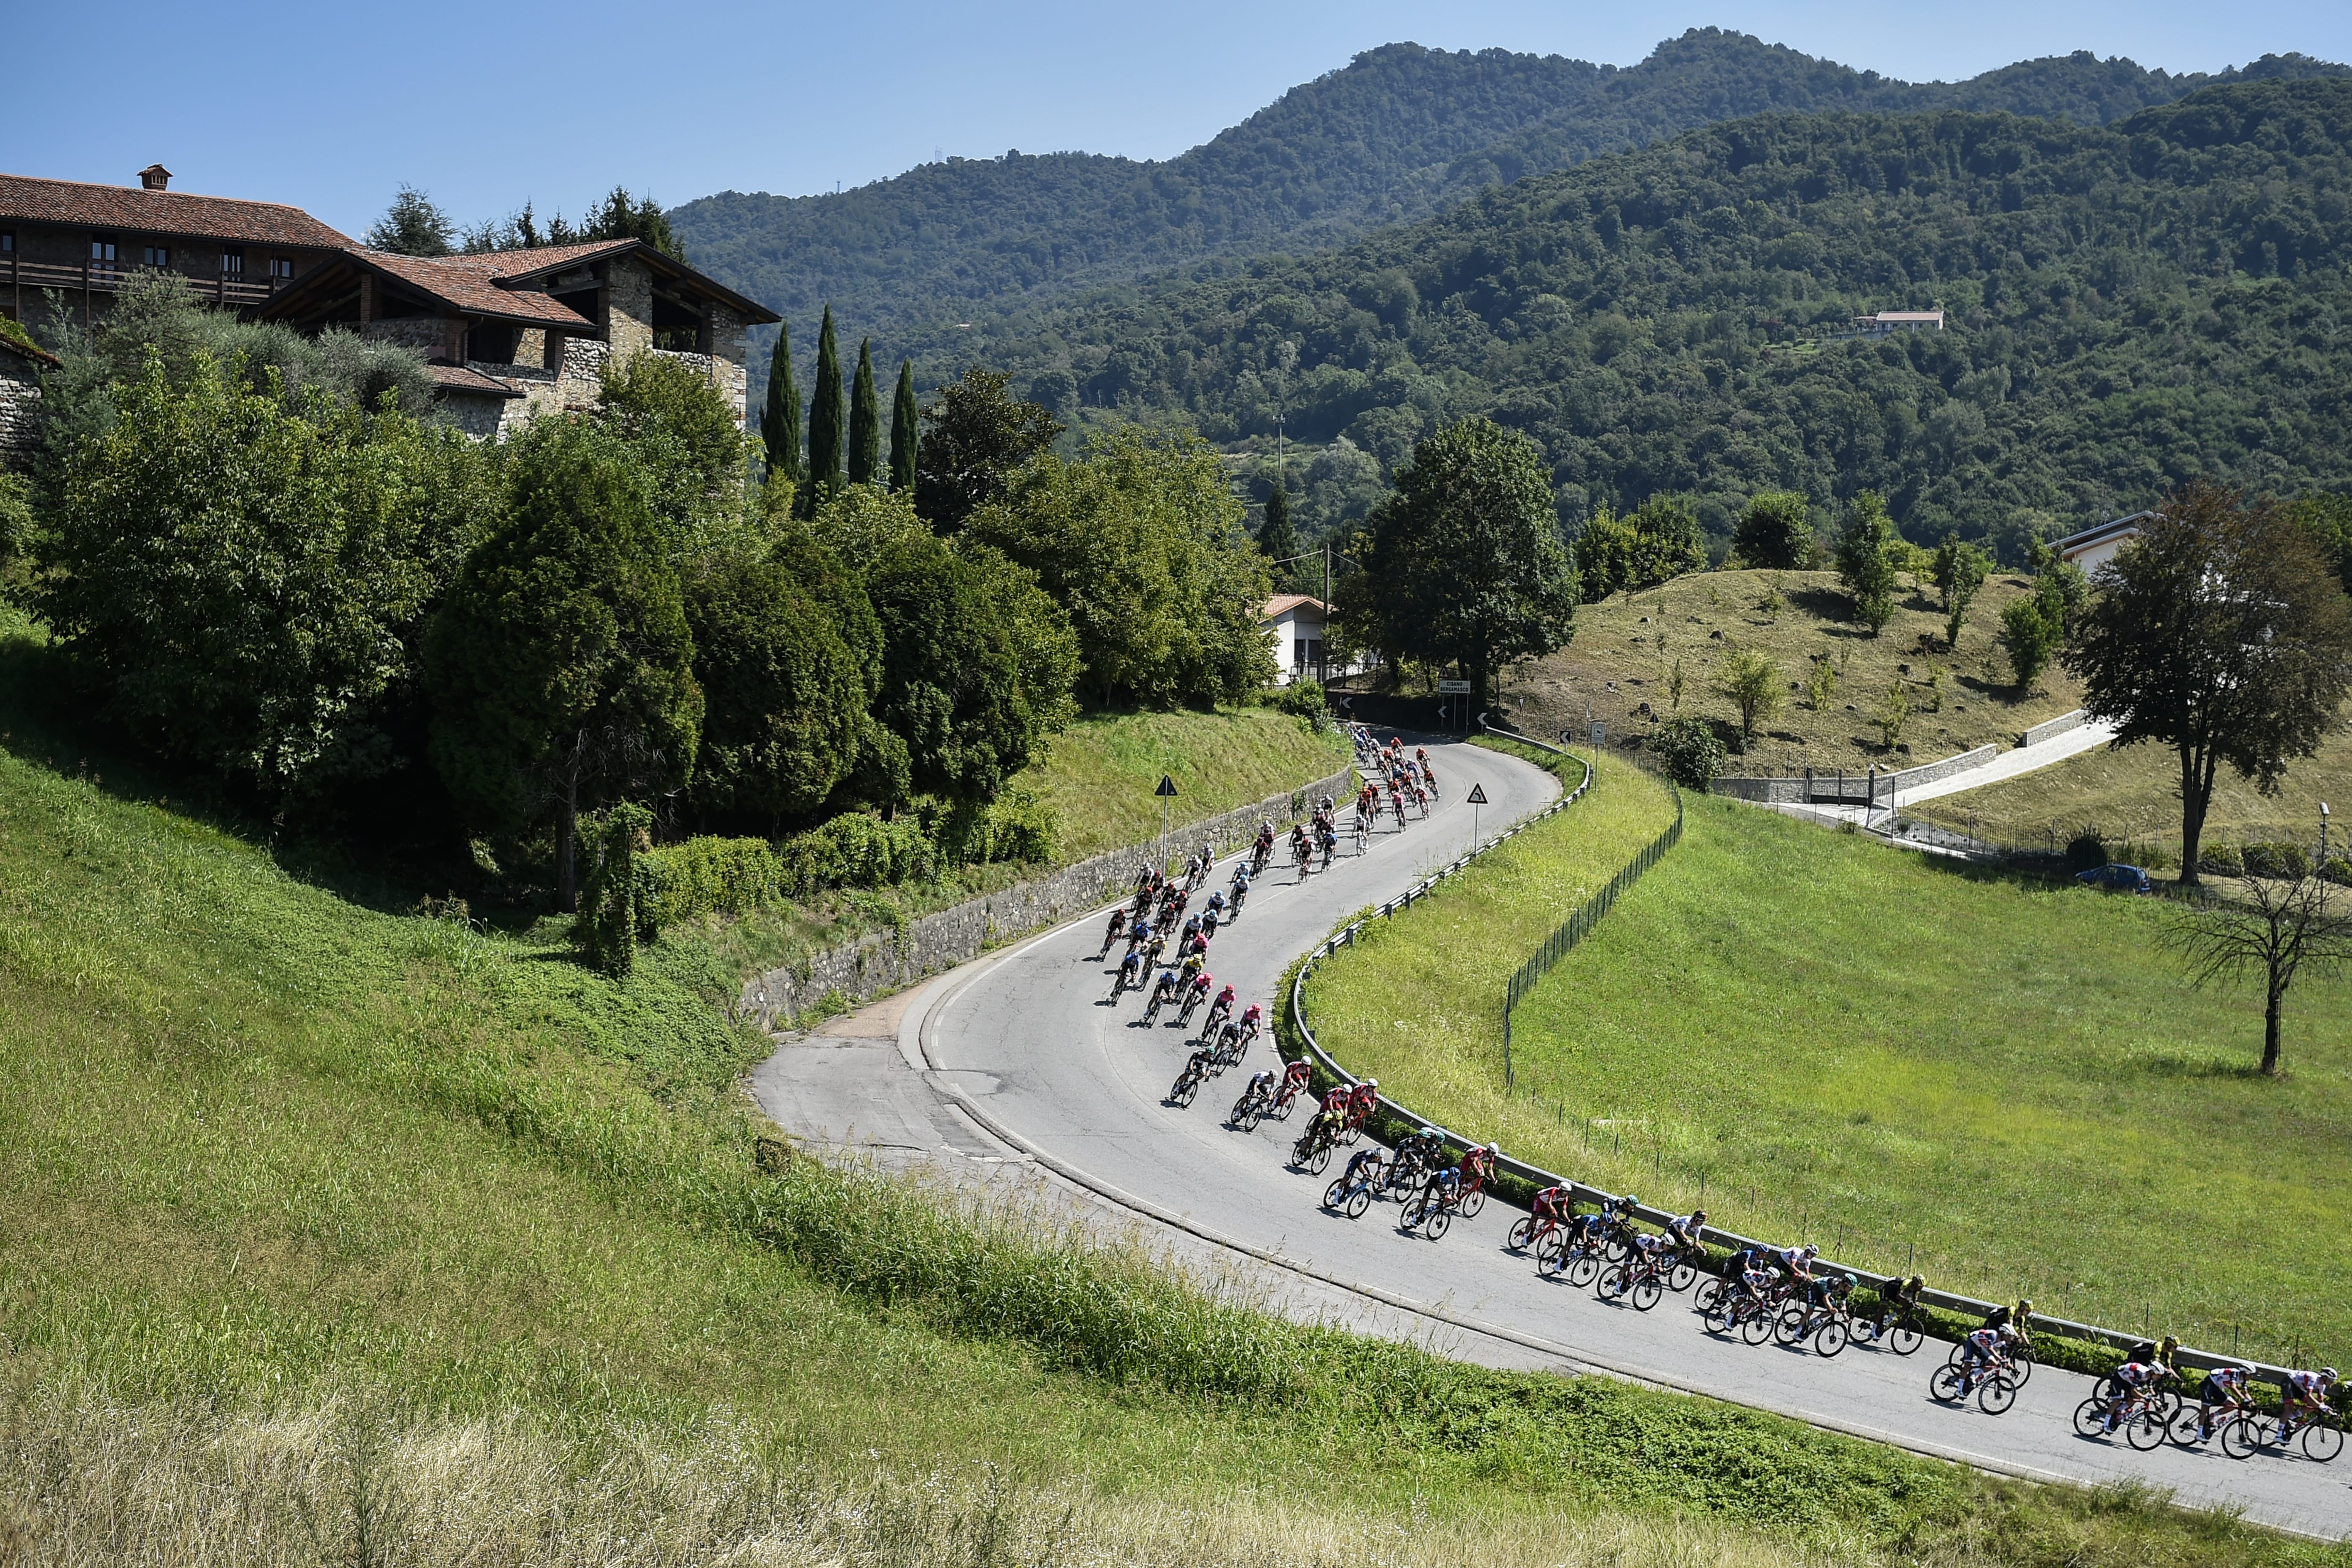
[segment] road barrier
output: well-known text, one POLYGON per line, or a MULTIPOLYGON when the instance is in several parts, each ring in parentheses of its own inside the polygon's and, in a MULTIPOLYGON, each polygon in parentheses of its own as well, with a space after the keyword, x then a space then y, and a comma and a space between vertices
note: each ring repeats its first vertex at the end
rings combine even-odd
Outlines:
MULTIPOLYGON (((1332 1079, 1351 1089, 1359 1082, 1320 1046, 1307 1017, 1302 995, 1307 979, 1322 959, 1352 943, 1371 919, 1393 919, 1488 850, 1581 799, 1593 784, 1593 764, 1554 745, 1489 727, 1489 733, 1579 763, 1586 770, 1583 782, 1541 812, 1474 848, 1404 894, 1332 933, 1307 954, 1293 975, 1288 999, 1288 1019, 1307 1054, 1332 1079)), ((1496 1160, 1497 1172, 1538 1190, 1557 1185, 1570 1189, 1573 1201, 1612 1202, 1620 1195, 1501 1154, 1496 1160)), ((2034 1331, 2123 1352, 2149 1337, 2035 1312, 2032 1321, 2034 1331)), ((2180 1346, 2175 1363, 2185 1370, 2242 1365, 2283 1385, 2289 1369, 2244 1358, 2180 1346)), ((1979 1318, 1994 1310, 1997 1303, 1927 1288, 1918 1295, 1921 1305, 1979 1318)), ((1815 1268, 1829 1274, 1849 1273, 1862 1284, 1882 1292, 1899 1278, 1822 1257, 1815 1268)), ((1733 1251, 1752 1247, 1779 1250, 1779 1245, 1706 1225, 1701 1232, 1703 1241, 1733 1251)), ((1633 865, 1654 865, 1669 838, 1679 841, 1681 820, 1679 795, 1677 823, 1618 875, 1628 888, 1638 876, 1633 865)), ((1380 1111, 1418 1128, 1438 1125, 1383 1094, 1375 1095, 1380 1111)), ((1632 1211, 1636 1218, 1660 1227, 1675 1215, 1642 1205, 1632 1211)), ((1571 942, 1543 965, 1548 968, 1575 944, 1571 942)), ((1612 879, 1611 901, 1624 889, 1612 879)), ((1451 1140, 1466 1149, 1470 1142, 1456 1136, 1451 1140)))

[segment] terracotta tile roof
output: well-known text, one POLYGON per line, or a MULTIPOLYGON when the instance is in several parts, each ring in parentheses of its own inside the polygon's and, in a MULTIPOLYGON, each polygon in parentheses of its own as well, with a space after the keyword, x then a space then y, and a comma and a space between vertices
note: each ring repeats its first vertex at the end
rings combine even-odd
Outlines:
POLYGON ((327 249, 351 247, 352 240, 288 205, 0 174, 0 220, 51 223, 236 242, 327 249))
POLYGON ((524 396, 524 393, 505 381, 446 360, 436 359, 427 362, 425 368, 428 376, 437 387, 446 392, 514 398, 524 396))
POLYGON ((1268 601, 1259 617, 1262 622, 1269 622, 1279 618, 1285 614, 1297 609, 1303 609, 1318 617, 1325 612, 1325 607, 1320 601, 1309 595, 1295 594, 1276 595, 1268 601))
POLYGON ((56 356, 36 345, 20 342, 5 335, 0 335, 0 351, 24 358, 50 368, 58 368, 62 363, 56 356))
POLYGON ((348 253, 358 262, 390 275, 463 312, 529 321, 581 334, 593 331, 593 324, 575 310, 547 295, 526 290, 501 289, 496 281, 501 254, 427 258, 353 247, 348 253))
POLYGON ((441 265, 461 265, 482 269, 485 276, 500 280, 527 279, 631 248, 637 241, 619 239, 564 246, 489 252, 441 258, 441 265))

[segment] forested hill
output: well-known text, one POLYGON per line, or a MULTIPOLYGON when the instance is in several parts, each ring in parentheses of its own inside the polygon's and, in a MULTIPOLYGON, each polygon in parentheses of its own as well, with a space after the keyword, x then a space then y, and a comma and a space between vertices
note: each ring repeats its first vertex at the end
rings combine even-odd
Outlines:
POLYGON ((1487 193, 1448 214, 1315 258, 1262 261, 1214 277, 1086 301, 940 345, 1004 366, 1080 420, 1089 408, 1188 413, 1214 441, 1270 445, 1281 407, 1290 441, 1334 442, 1324 457, 1392 465, 1440 422, 1479 411, 1535 436, 1551 458, 1564 521, 1665 490, 1692 495, 1718 539, 1741 499, 1761 488, 1801 488, 1825 504, 1868 486, 1885 491, 1913 538, 1992 535, 2014 560, 2026 539, 2147 503, 2171 480, 2200 473, 2284 490, 2352 484, 2352 79, 2336 78, 2220 86, 2106 127, 1975 113, 1766 116, 1736 121, 1487 193), (1870 341, 1824 339, 1857 313, 1942 305, 1950 329, 1870 341))
MULTIPOLYGON (((688 203, 668 216, 699 267, 808 327, 826 302, 853 331, 894 343, 905 330, 1045 301, 1077 287, 1124 281, 1206 257, 1314 249, 1435 213, 1484 187, 1714 122, 1772 110, 1977 108, 2105 121, 2222 78, 2168 75, 2084 54, 2019 64, 1959 84, 1908 85, 1712 28, 1692 31, 1629 69, 1498 50, 1449 53, 1402 43, 1370 51, 1176 159, 1150 163, 1076 153, 946 160, 844 194, 795 198, 728 193, 688 203)), ((2291 56, 2246 68, 2256 76, 2330 68, 2291 56)))

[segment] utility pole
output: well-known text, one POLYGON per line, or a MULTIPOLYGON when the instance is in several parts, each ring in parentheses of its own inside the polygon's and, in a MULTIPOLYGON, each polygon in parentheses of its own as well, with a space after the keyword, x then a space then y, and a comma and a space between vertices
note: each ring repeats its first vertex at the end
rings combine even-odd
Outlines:
POLYGON ((1328 685, 1328 645, 1331 615, 1331 546, 1328 537, 1323 548, 1324 565, 1323 579, 1324 593, 1322 597, 1324 627, 1324 637, 1318 644, 1318 683, 1328 685))

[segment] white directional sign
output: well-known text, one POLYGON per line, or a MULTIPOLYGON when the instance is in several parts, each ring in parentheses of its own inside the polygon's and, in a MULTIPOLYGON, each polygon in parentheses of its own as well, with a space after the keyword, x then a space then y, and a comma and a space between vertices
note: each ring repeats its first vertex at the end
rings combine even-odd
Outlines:
POLYGON ((1442 679, 1437 681, 1437 690, 1442 694, 1468 694, 1472 689, 1472 683, 1466 679, 1442 679))

